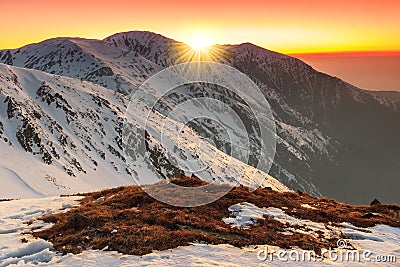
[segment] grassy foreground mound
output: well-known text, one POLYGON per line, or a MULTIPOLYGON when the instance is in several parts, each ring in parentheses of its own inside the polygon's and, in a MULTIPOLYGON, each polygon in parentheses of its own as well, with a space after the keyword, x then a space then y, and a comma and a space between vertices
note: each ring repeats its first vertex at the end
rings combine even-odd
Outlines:
MULTIPOLYGON (((127 254, 142 255, 150 253, 154 250, 164 250, 190 244, 192 242, 204 242, 210 244, 230 244, 237 247, 266 244, 287 248, 297 247, 318 252, 323 248, 336 247, 337 239, 343 237, 339 235, 327 238, 322 231, 309 234, 296 230, 294 226, 266 216, 263 220, 259 220, 249 229, 227 225, 222 219, 230 216, 228 209, 231 205, 244 202, 252 203, 259 207, 272 207, 284 209, 285 213, 296 218, 322 223, 330 227, 338 226, 344 221, 363 228, 381 224, 385 224, 396 227, 400 227, 400 206, 379 204, 368 206, 359 206, 336 202, 332 199, 314 198, 305 193, 297 192, 279 192, 266 188, 260 188, 253 192, 249 192, 248 188, 242 186, 234 187, 227 195, 212 203, 194 208, 184 208, 167 205, 154 199, 146 193, 138 186, 127 186, 84 194, 80 206, 73 208, 67 212, 45 216, 42 220, 53 223, 53 227, 33 233, 34 236, 50 241, 57 250, 64 253, 78 253, 86 249, 104 249, 116 251, 127 254), (291 234, 286 234, 290 228, 291 234)), ((197 179, 185 177, 169 181, 187 187, 201 186, 207 183, 197 179)))

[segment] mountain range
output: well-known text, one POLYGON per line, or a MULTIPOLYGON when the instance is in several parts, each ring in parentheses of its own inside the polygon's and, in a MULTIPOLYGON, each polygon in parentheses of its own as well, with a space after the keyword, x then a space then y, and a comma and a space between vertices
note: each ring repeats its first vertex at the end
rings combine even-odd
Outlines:
POLYGON ((31 197, 92 190, 135 183, 149 183, 185 174, 177 163, 176 153, 184 154, 189 158, 200 157, 191 145, 207 138, 214 141, 206 144, 206 153, 216 155, 215 160, 199 177, 210 182, 225 168, 224 162, 229 159, 232 167, 224 181, 234 181, 243 170, 247 173, 257 172, 265 179, 264 185, 283 191, 290 189, 304 191, 314 196, 324 196, 355 203, 368 203, 375 198, 391 203, 400 202, 400 196, 396 190, 400 185, 399 173, 400 147, 400 103, 397 98, 360 89, 339 79, 317 71, 299 59, 267 50, 249 43, 234 45, 217 45, 212 48, 213 56, 203 55, 202 60, 210 60, 232 66, 247 75, 261 90, 271 107, 276 127, 276 156, 269 174, 255 169, 256 157, 247 164, 231 156, 229 144, 224 143, 223 131, 207 120, 194 125, 187 125, 179 145, 168 135, 174 147, 165 147, 158 139, 161 129, 157 122, 165 118, 169 110, 183 99, 193 97, 200 86, 209 94, 216 91, 231 106, 240 106, 240 99, 225 93, 224 89, 198 84, 179 89, 176 95, 171 95, 155 113, 155 118, 150 124, 151 130, 142 141, 138 136, 143 126, 140 106, 127 116, 126 112, 131 96, 144 81, 159 71, 176 64, 193 60, 190 46, 151 32, 132 31, 113 35, 102 40, 75 38, 55 38, 13 50, 0 50, 0 144, 1 150, 0 171, 4 184, 0 198, 31 197), (132 137, 129 145, 132 153, 128 153, 123 138, 127 136, 132 137), (146 146, 148 154, 135 153, 141 144, 146 146), (125 131, 128 124, 130 133, 125 131))

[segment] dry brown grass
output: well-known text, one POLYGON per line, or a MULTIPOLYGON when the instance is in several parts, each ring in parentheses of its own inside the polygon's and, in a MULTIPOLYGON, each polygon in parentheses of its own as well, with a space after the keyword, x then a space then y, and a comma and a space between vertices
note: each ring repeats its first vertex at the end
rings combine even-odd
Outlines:
MULTIPOLYGON (((359 227, 368 227, 380 223, 400 227, 399 215, 400 206, 392 205, 357 206, 336 202, 330 199, 316 199, 304 193, 300 194, 293 192, 282 193, 266 189, 258 189, 251 194, 246 187, 240 186, 235 188, 222 198, 212 203, 202 206, 191 208, 183 208, 167 205, 155 200, 147 194, 138 186, 128 186, 85 194, 80 206, 72 209, 68 212, 46 216, 42 220, 55 223, 51 228, 38 232, 33 233, 33 235, 50 241, 58 251, 65 252, 79 253, 86 248, 101 249, 106 248, 128 254, 142 255, 157 250, 165 250, 188 244, 192 242, 205 242, 209 244, 229 244, 240 247, 247 245, 262 244, 274 245, 284 248, 298 247, 319 252, 322 248, 335 247, 338 237, 326 240, 295 232, 288 236, 282 234, 288 226, 276 220, 267 217, 258 224, 250 229, 233 228, 222 221, 223 217, 229 217, 228 207, 239 202, 250 202, 259 207, 274 207, 278 208, 287 207, 286 213, 295 217, 325 223, 331 222, 335 224, 347 222, 359 227), (301 207, 301 204, 308 204, 316 208, 316 210, 301 207), (111 232, 117 230, 116 234, 111 232)), ((194 178, 178 178, 171 182, 184 186, 198 186, 206 183, 194 178)))

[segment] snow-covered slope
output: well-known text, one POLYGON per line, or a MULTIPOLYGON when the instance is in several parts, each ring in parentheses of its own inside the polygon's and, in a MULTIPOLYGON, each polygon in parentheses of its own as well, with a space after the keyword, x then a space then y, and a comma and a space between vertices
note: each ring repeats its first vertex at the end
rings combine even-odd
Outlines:
POLYGON ((19 198, 23 197, 28 198, 38 197, 42 195, 36 191, 29 186, 21 177, 12 170, 4 167, 0 167, 0 175, 2 183, 2 187, 0 193, 1 198, 19 198))
MULTIPOLYGON (((163 147, 160 142, 162 114, 155 112, 148 122, 148 131, 144 137, 142 131, 145 108, 137 105, 129 114, 125 114, 129 98, 122 94, 92 83, 71 78, 53 75, 38 71, 19 68, 0 64, 0 101, 5 104, 0 108, 1 136, 0 146, 2 152, 0 164, 4 180, 8 184, 15 180, 2 194, 0 198, 30 197, 34 196, 86 191, 135 183, 144 184, 175 176, 179 176, 184 173, 177 164, 172 164, 178 154, 183 153, 188 157, 195 158, 201 152, 192 145, 200 143, 201 137, 187 126, 179 141, 165 130, 165 136, 169 136, 171 147, 163 147), (146 155, 139 151, 144 141, 148 149, 146 155), (123 148, 129 144, 129 153, 123 148)), ((225 162, 230 162, 231 169, 227 171, 226 181, 235 183, 241 179, 243 171, 249 175, 240 181, 247 185, 253 168, 208 145, 208 150, 201 150, 205 157, 216 159, 199 177, 212 182, 216 177, 212 174, 221 172, 226 166, 225 162)), ((266 173, 258 172, 266 179, 264 185, 280 190, 288 189, 266 173)))

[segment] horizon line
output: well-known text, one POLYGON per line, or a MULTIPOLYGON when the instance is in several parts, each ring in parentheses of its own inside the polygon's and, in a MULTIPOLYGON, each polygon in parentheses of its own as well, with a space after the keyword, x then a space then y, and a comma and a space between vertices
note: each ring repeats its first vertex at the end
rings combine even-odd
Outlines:
POLYGON ((338 50, 338 51, 315 52, 290 53, 286 55, 297 57, 296 56, 300 57, 304 56, 313 57, 320 57, 341 56, 350 57, 355 56, 353 57, 362 56, 400 56, 400 50, 355 50, 343 51, 338 50))

